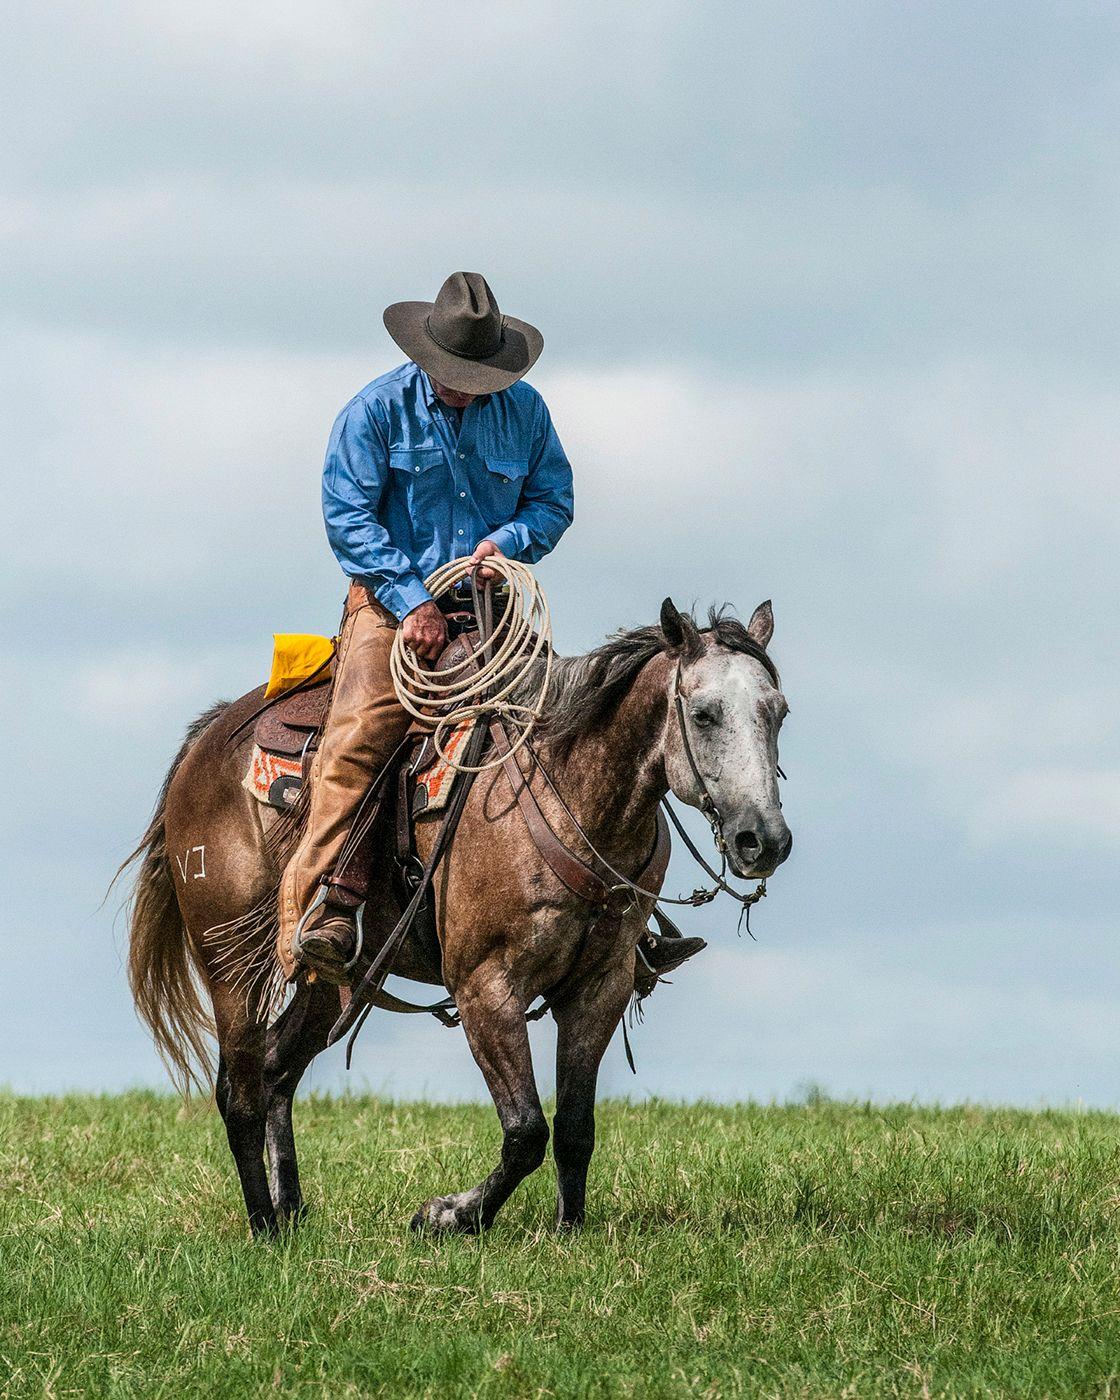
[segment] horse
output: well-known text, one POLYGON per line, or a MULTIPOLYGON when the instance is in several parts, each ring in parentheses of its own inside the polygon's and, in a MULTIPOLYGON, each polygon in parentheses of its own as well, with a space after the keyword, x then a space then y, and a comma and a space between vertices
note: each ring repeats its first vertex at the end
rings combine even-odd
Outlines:
MULTIPOLYGON (((261 690, 211 708, 191 726, 164 782, 150 825, 128 861, 138 865, 130 905, 128 976, 136 1005, 173 1077, 184 1091, 213 1086, 254 1236, 275 1234, 298 1223, 304 1212, 293 1132, 293 1095, 310 1061, 324 1048, 347 997, 339 987, 303 978, 285 989, 275 952, 276 888, 300 818, 264 807, 243 786, 261 690), (219 1044, 216 1072, 211 1069, 211 1038, 219 1044)), ((551 869, 534 843, 506 772, 496 767, 476 778, 435 882, 440 967, 407 940, 391 962, 394 974, 447 987, 496 1109, 503 1136, 498 1160, 481 1184, 425 1201, 411 1220, 417 1231, 474 1233, 487 1229, 518 1184, 545 1160, 550 1133, 536 1085, 525 1016, 537 997, 546 995, 557 1030, 555 1109, 552 1138, 557 1184, 556 1226, 569 1231, 584 1223, 587 1175, 594 1147, 596 1084, 600 1061, 634 993, 636 949, 662 883, 632 895, 620 917, 602 920, 551 869)), ((736 877, 765 880, 788 857, 793 840, 778 796, 778 733, 788 708, 767 650, 775 624, 769 601, 756 608, 747 626, 723 609, 711 611, 705 627, 666 598, 657 624, 620 632, 586 655, 555 659, 524 779, 550 824, 572 850, 593 851, 619 873, 639 873, 657 839, 660 802, 668 793, 706 812, 725 842, 726 861, 736 877)), ((400 912, 387 852, 375 869, 363 921, 365 967, 400 912)), ((432 849, 433 829, 421 820, 415 838, 421 859, 432 849)))

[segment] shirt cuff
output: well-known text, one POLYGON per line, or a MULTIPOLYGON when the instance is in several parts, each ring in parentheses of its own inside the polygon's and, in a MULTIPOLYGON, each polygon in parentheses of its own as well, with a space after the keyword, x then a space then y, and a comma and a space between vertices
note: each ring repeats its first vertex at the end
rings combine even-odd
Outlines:
POLYGON ((431 599, 431 595, 422 582, 414 575, 406 575, 390 582, 372 585, 377 600, 400 620, 413 610, 431 599))
POLYGON ((520 526, 514 523, 510 523, 491 532, 485 538, 495 544, 504 555, 512 559, 518 559, 526 541, 527 532, 524 526, 520 526))

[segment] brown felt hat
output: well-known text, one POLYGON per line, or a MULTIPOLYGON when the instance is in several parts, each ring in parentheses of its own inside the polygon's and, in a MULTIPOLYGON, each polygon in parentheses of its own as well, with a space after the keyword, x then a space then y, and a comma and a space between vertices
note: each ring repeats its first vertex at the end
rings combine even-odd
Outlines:
POLYGON ((456 272, 447 278, 434 302, 401 302, 390 305, 383 313, 384 325, 398 346, 437 382, 460 393, 485 394, 507 389, 533 367, 543 348, 543 336, 530 324, 502 314, 484 277, 477 273, 456 272))

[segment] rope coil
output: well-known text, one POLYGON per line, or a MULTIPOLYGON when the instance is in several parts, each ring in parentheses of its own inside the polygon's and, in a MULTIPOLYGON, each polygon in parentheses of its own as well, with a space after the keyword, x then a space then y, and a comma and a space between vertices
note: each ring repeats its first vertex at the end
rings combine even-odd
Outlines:
MULTIPOLYGON (((497 555, 486 558, 484 566, 500 576, 509 589, 508 602, 490 637, 463 660, 437 672, 429 670, 404 641, 402 628, 395 632, 389 667, 399 701, 410 715, 433 729, 432 741, 442 760, 458 771, 479 773, 502 764, 500 755, 476 766, 460 763, 444 749, 448 737, 460 724, 484 714, 502 716, 513 735, 509 746, 514 753, 526 743, 539 719, 552 670, 551 619, 547 602, 532 571, 521 562, 497 555), (524 682, 541 657, 540 678, 530 701, 508 699, 524 682)), ((433 599, 445 595, 478 567, 470 557, 451 561, 424 580, 433 599)))

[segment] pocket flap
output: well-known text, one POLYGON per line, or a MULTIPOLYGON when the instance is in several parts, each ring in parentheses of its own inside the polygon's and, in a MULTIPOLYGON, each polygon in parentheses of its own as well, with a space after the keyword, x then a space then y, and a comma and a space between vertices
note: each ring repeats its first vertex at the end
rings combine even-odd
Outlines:
POLYGON ((484 460, 488 470, 499 476, 505 481, 511 481, 516 479, 523 478, 527 475, 528 465, 527 459, 505 459, 488 457, 484 460))
POLYGON ((391 468, 412 473, 422 473, 443 462, 443 452, 439 447, 433 448, 390 448, 389 463, 391 468))

